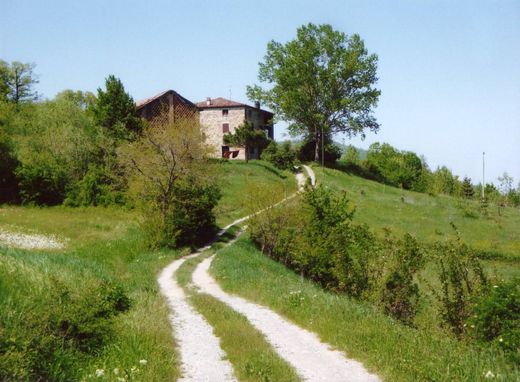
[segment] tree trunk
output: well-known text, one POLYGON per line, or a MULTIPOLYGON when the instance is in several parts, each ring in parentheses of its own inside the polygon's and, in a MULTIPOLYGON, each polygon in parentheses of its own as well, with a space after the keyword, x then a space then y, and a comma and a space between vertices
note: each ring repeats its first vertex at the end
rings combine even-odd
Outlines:
POLYGON ((315 150, 315 156, 314 160, 317 162, 319 162, 319 154, 320 140, 320 136, 319 129, 316 129, 315 132, 316 141, 315 150))

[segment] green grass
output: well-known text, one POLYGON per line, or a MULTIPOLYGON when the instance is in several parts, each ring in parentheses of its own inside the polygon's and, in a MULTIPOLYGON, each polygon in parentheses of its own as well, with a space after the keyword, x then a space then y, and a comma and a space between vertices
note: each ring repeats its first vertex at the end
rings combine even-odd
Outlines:
MULTIPOLYGON (((354 220, 367 224, 381 234, 384 228, 389 228, 395 235, 401 235, 408 231, 424 242, 432 242, 438 240, 442 240, 453 233, 450 222, 454 223, 460 232, 463 239, 474 248, 482 252, 487 256, 520 260, 520 210, 511 208, 504 208, 502 216, 498 216, 495 208, 490 206, 490 217, 467 217, 462 209, 458 207, 461 202, 455 198, 442 195, 435 196, 402 190, 358 177, 338 170, 318 167, 314 167, 318 180, 324 184, 336 190, 344 191, 348 197, 356 206, 356 212, 354 220)), ((478 202, 470 202, 471 209, 478 211, 478 202)))
POLYGON ((293 193, 297 190, 296 180, 293 174, 287 171, 283 171, 276 168, 268 162, 256 160, 252 160, 247 163, 242 161, 228 161, 222 162, 220 185, 222 193, 222 198, 216 210, 217 222, 218 226, 224 226, 250 213, 248 206, 250 200, 254 197, 255 187, 260 187, 268 189, 276 189, 279 194, 279 200, 293 193))
MULTIPOLYGON (((38 370, 32 370, 30 364, 33 355, 38 358, 31 350, 33 341, 47 340, 45 319, 68 308, 60 302, 54 303, 51 297, 62 287, 68 289, 70 294, 82 299, 95 298, 89 295, 103 280, 123 286, 132 301, 130 310, 113 318, 114 333, 100 350, 81 352, 58 346, 44 358, 49 379, 57 381, 87 379, 98 369, 105 370, 105 380, 116 380, 119 376, 134 380, 153 381, 175 380, 180 374, 177 356, 168 318, 168 309, 159 292, 156 277, 159 271, 176 257, 180 256, 182 251, 149 251, 145 246, 138 222, 140 217, 136 211, 113 208, 24 207, 0 206, 0 229, 6 231, 53 235, 66 243, 65 249, 33 251, 4 248, 0 247, 0 371, 4 365, 10 370, 20 370, 8 378, 15 380, 36 380, 38 370), (19 351, 12 350, 15 343, 24 348, 19 351), (5 346, 11 351, 6 357, 5 346), (146 364, 140 364, 139 360, 146 360, 146 364)), ((224 225, 244 215, 247 208, 247 200, 253 197, 250 185, 277 188, 289 194, 296 190, 293 174, 278 171, 269 164, 260 161, 223 163, 221 174, 222 199, 216 211, 218 224, 224 225)), ((254 375, 259 367, 265 375, 290 375, 265 352, 258 355, 255 363, 244 368, 254 375)), ((214 314, 221 312, 221 306, 214 302, 209 303, 214 309, 214 314)), ((234 317, 237 322, 242 318, 234 317)))
MULTIPOLYGON (((96 369, 104 369, 108 380, 116 380, 113 369, 118 369, 121 378, 126 372, 136 380, 159 381, 175 379, 179 374, 178 362, 168 318, 167 306, 159 294, 156 277, 160 269, 180 255, 178 251, 148 252, 144 246, 133 213, 101 208, 76 209, 68 208, 34 208, 8 207, 1 210, 0 227, 14 226, 23 231, 52 234, 71 239, 68 247, 60 251, 34 251, 0 248, 0 288, 2 296, 0 300, 0 335, 37 340, 45 340, 41 332, 31 332, 31 325, 50 315, 60 311, 62 305, 49 301, 49 292, 64 286, 74 295, 80 295, 103 280, 123 286, 132 302, 131 309, 113 318, 114 334, 100 351, 84 353, 62 351, 56 347, 47 360, 51 380, 77 380, 95 373, 96 369), (147 360, 146 365, 140 365, 139 360, 147 360)), ((35 374, 20 374, 12 380, 36 380, 35 374)), ((26 361, 17 360, 22 367, 26 361)), ((13 358, 8 357, 5 362, 12 362, 13 358)))
POLYGON ((474 381, 485 380, 484 375, 489 370, 502 376, 502 380, 514 381, 520 378, 519 369, 513 370, 501 355, 489 350, 479 349, 457 341, 440 333, 419 330, 404 326, 379 312, 370 306, 353 300, 348 297, 327 292, 308 281, 304 281, 280 264, 271 260, 262 254, 245 238, 241 238, 237 243, 220 251, 212 264, 211 271, 225 291, 240 295, 255 302, 268 306, 299 325, 317 333, 322 340, 345 352, 348 356, 363 362, 369 369, 389 381, 474 381))
POLYGON ((54 207, 35 207, 27 206, 23 207, 5 206, 0 206, 0 228, 9 231, 53 235, 68 241, 68 247, 79 247, 100 241, 104 241, 123 236, 130 227, 136 227, 137 215, 133 212, 114 207, 110 208, 92 207, 73 208, 60 206, 54 207))
POLYGON ((212 296, 202 293, 198 293, 190 286, 191 276, 195 268, 205 257, 213 252, 209 250, 207 253, 186 261, 178 270, 177 275, 179 284, 183 287, 195 309, 201 313, 214 329, 214 333, 220 340, 221 345, 233 367, 237 378, 241 381, 298 381, 299 379, 291 366, 281 359, 259 331, 252 326, 246 318, 212 296))

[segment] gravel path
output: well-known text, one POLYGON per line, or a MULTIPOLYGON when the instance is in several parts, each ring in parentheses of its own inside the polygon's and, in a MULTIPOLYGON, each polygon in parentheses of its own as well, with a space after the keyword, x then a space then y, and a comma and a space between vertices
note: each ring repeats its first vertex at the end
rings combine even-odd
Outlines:
POLYGON ((236 381, 230 362, 224 359, 225 353, 220 347, 220 341, 213 333, 212 327, 206 322, 204 318, 189 305, 185 294, 183 290, 174 279, 175 273, 186 260, 199 255, 199 251, 189 256, 174 261, 163 270, 158 279, 162 294, 166 297, 171 311, 170 322, 174 331, 180 354, 182 375, 179 381, 203 381, 207 382, 216 381, 236 381))
MULTIPOLYGON (((183 290, 175 280, 175 273, 186 260, 197 256, 210 247, 207 246, 188 256, 174 261, 164 268, 158 278, 161 293, 165 296, 171 312, 169 317, 178 346, 181 360, 181 375, 180 381, 194 381, 219 382, 236 381, 231 364, 225 359, 225 352, 221 349, 219 339, 214 335, 211 327, 203 317, 190 306, 183 290)), ((263 210, 237 220, 222 229, 217 235, 221 237, 230 227, 241 223, 262 212, 263 210)), ((304 173, 298 173, 296 177, 299 192, 303 190, 306 180, 304 173)), ((311 184, 315 183, 313 171, 308 166, 304 166, 307 173, 311 179, 311 184)), ((279 202, 275 206, 297 195, 294 194, 279 202)), ((326 378, 332 382, 336 380, 326 378)))
POLYGON ((380 380, 377 376, 368 372, 361 363, 346 358, 344 353, 335 350, 331 350, 329 345, 322 343, 316 335, 291 323, 267 308, 250 302, 240 297, 228 294, 222 290, 208 272, 213 256, 199 264, 192 276, 194 284, 199 288, 201 292, 206 293, 220 300, 238 312, 246 316, 253 326, 262 332, 282 358, 292 365, 303 380, 311 381, 344 382, 375 382, 380 380))
POLYGON ((59 241, 55 238, 50 236, 34 234, 27 234, 10 232, 4 231, 0 231, 0 246, 14 247, 18 248, 27 249, 63 249, 65 246, 63 242, 59 241))

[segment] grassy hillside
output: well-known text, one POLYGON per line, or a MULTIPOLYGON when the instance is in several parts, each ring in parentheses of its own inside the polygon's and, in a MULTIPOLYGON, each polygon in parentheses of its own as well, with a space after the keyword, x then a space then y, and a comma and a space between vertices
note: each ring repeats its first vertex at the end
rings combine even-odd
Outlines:
POLYGON ((467 206, 463 206, 460 200, 443 195, 433 196, 399 189, 368 180, 337 170, 318 167, 314 167, 319 181, 336 190, 344 191, 348 197, 356 206, 355 220, 366 223, 380 233, 387 229, 398 235, 408 232, 414 235, 422 241, 429 242, 440 240, 453 233, 450 222, 454 223, 460 232, 463 239, 473 247, 481 251, 487 256, 520 260, 520 211, 512 208, 504 208, 500 217, 495 206, 489 206, 489 218, 480 216, 478 202, 469 202, 467 206), (467 212, 475 214, 469 217, 467 212))
POLYGON ((239 218, 243 217, 248 213, 248 209, 247 205, 251 198, 254 198, 254 189, 259 186, 268 189, 276 189, 279 193, 280 199, 296 191, 297 187, 294 175, 287 171, 282 171, 267 162, 255 160, 247 163, 240 161, 230 161, 222 163, 220 178, 220 185, 222 193, 222 198, 216 210, 217 222, 218 226, 224 226, 239 218))

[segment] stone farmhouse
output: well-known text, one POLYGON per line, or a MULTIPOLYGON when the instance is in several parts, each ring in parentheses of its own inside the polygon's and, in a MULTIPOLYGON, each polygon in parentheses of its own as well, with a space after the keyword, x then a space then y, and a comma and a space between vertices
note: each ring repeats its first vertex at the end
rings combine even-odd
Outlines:
POLYGON ((205 133, 207 142, 213 149, 213 156, 234 159, 258 159, 261 153, 258 148, 254 147, 247 152, 242 147, 230 147, 224 144, 224 135, 228 133, 234 133, 236 128, 246 121, 250 122, 255 128, 263 130, 269 138, 273 139, 274 128, 273 121, 273 113, 262 109, 258 102, 253 106, 222 98, 208 98, 204 101, 194 104, 173 90, 167 90, 153 97, 136 102, 136 107, 139 114, 143 119, 150 120, 157 118, 166 118, 165 122, 173 122, 178 118, 198 118, 205 133))

